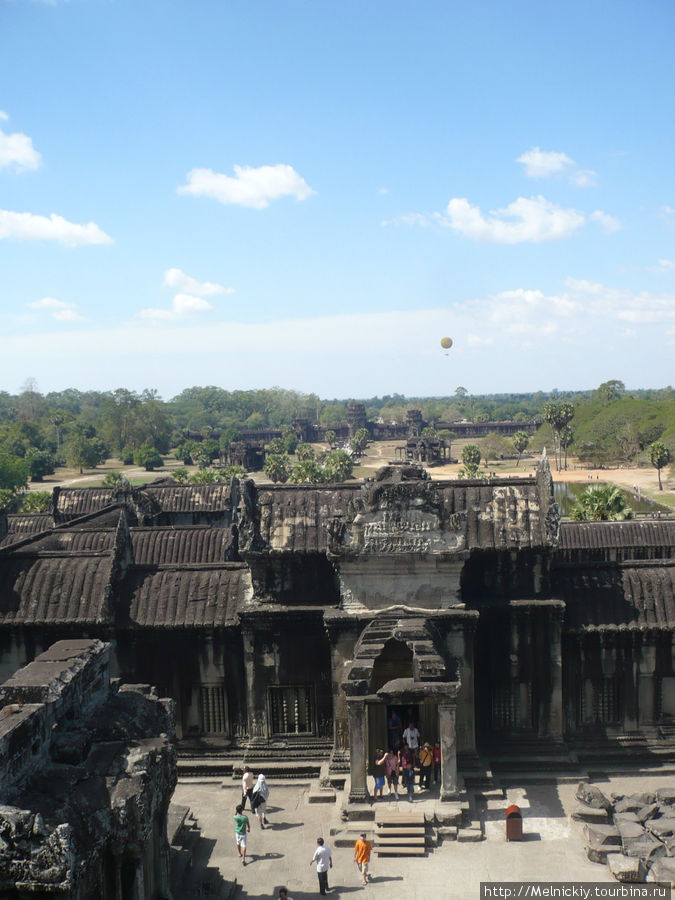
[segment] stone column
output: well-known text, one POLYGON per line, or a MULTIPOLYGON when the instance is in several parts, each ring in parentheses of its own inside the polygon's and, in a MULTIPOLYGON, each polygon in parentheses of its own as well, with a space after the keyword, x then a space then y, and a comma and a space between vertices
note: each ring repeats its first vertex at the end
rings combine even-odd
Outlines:
POLYGON ((625 731, 633 731, 638 729, 638 665, 637 661, 638 649, 636 645, 639 635, 629 632, 624 638, 622 652, 624 663, 623 669, 624 681, 624 706, 623 727, 625 731))
POLYGON ((454 701, 444 700, 438 704, 440 742, 441 746, 441 784, 440 797, 441 801, 447 801, 457 799, 458 795, 457 761, 456 734, 455 722, 456 714, 456 705, 454 701))
POLYGON ((562 741, 563 733, 562 646, 561 634, 562 628, 563 607, 557 605, 550 610, 550 625, 549 629, 550 641, 550 692, 548 721, 546 725, 546 736, 558 741, 562 741))
POLYGON ((366 802, 370 799, 367 787, 366 750, 366 729, 365 700, 348 700, 349 715, 350 763, 351 784, 349 798, 349 802, 366 802))
POLYGON ((643 635, 639 658, 639 694, 638 698, 639 710, 639 725, 650 725, 655 724, 655 694, 656 648, 653 635, 643 635))
POLYGON ((244 665, 246 680, 246 689, 249 741, 260 741, 267 737, 267 722, 266 709, 259 697, 260 692, 256 672, 256 631, 249 625, 242 625, 242 638, 244 654, 244 665))

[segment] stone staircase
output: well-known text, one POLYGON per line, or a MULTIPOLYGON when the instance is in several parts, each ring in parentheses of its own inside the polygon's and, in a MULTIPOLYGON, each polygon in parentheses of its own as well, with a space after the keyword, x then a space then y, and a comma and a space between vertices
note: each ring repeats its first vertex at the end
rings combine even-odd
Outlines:
POLYGON ((262 772, 275 780, 284 779, 311 779, 320 777, 322 765, 328 761, 332 748, 332 739, 304 737, 296 740, 292 738, 281 741, 254 741, 235 743, 222 750, 184 748, 179 746, 178 775, 182 778, 217 778, 239 780, 246 764, 256 773, 262 772))
POLYGON ((424 812, 396 813, 377 808, 375 816, 374 849, 378 856, 425 856, 427 851, 427 824, 424 812))
POLYGON ((483 756, 489 759, 489 768, 496 782, 501 786, 515 782, 519 783, 552 780, 558 781, 577 780, 586 774, 580 767, 578 758, 564 742, 522 738, 518 740, 505 740, 487 746, 482 749, 483 756))
POLYGON ((613 770, 625 768, 632 769, 638 765, 643 769, 654 769, 675 771, 675 726, 668 725, 646 731, 628 732, 610 737, 603 735, 596 738, 571 742, 571 748, 581 764, 592 772, 609 768, 613 770))

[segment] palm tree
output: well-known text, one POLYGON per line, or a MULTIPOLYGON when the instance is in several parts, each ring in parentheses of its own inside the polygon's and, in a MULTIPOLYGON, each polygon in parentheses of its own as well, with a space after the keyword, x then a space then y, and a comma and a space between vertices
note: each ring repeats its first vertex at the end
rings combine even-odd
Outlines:
POLYGON ((632 517, 632 510, 627 503, 621 490, 614 485, 608 484, 590 486, 581 492, 571 512, 571 517, 576 520, 583 521, 621 521, 632 517))

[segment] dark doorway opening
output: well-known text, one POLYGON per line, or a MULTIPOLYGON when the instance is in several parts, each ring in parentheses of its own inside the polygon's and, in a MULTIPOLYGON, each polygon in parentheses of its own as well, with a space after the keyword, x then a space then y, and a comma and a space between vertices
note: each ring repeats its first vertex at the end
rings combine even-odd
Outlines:
POLYGON ((402 739, 403 732, 408 726, 412 722, 415 727, 419 728, 419 704, 408 705, 392 704, 387 706, 387 727, 388 747, 397 750, 402 746, 403 738, 402 739))

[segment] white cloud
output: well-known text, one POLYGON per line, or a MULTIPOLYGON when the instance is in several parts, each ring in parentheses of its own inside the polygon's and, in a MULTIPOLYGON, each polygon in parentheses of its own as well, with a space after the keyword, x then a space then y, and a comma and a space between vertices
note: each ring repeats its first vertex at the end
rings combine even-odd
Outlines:
MULTIPOLYGON (((41 154, 34 148, 30 137, 22 133, 17 132, 8 134, 0 129, 0 168, 12 166, 18 172, 36 170, 41 165, 42 159, 41 154)), ((5 113, 4 119, 8 118, 5 113)))
POLYGON ((53 240, 71 246, 98 244, 110 244, 114 241, 94 223, 90 222, 84 225, 70 222, 64 218, 53 213, 49 217, 27 213, 22 213, 5 210, 0 210, 0 239, 31 240, 53 240))
POLYGON ((389 190, 388 188, 383 186, 378 189, 378 194, 384 196, 389 194, 389 190))
POLYGON ((573 209, 564 209, 540 196, 529 198, 519 198, 503 208, 491 211, 485 217, 478 206, 473 205, 465 198, 454 198, 450 200, 444 215, 436 214, 435 218, 439 223, 475 240, 508 244, 554 240, 568 237, 584 224, 585 218, 583 214, 573 209))
POLYGON ((590 214, 590 220, 594 221, 599 223, 605 233, 610 234, 620 230, 621 226, 620 220, 600 210, 597 210, 590 214))
POLYGON ((561 173, 574 165, 574 161, 563 152, 543 151, 537 146, 532 149, 523 153, 516 161, 524 165, 526 177, 534 178, 548 178, 561 173))
POLYGON ((226 294, 234 294, 236 289, 229 287, 225 287, 217 283, 205 282, 200 282, 188 275, 178 268, 168 268, 164 274, 163 285, 194 296, 212 296, 226 294))
POLYGON ((298 173, 290 165, 278 164, 272 166, 266 165, 256 168, 248 166, 234 166, 235 176, 233 177, 207 169, 197 168, 191 170, 187 176, 187 184, 178 187, 178 193, 211 197, 226 205, 238 205, 258 209, 266 208, 271 201, 290 196, 303 200, 315 193, 298 173))
POLYGON ((382 220, 381 226, 400 225, 418 225, 422 227, 427 227, 432 224, 432 219, 424 214, 412 212, 400 215, 392 219, 382 220))
POLYGON ((597 185, 597 174, 594 170, 586 169, 587 170, 580 169, 570 174, 569 179, 570 183, 578 187, 592 187, 597 185))
POLYGON ((7 121, 9 118, 8 114, 4 111, 0 109, 0 120, 7 121))
POLYGON ((49 313, 54 320, 70 322, 79 321, 84 321, 84 317, 77 312, 75 304, 47 296, 35 301, 30 302, 26 305, 32 309, 49 313))
POLYGON ((675 260, 665 259, 659 259, 657 266, 653 268, 653 271, 662 272, 670 272, 675 271, 675 260))
POLYGON ((201 297, 192 296, 192 295, 181 293, 175 296, 173 300, 171 309, 155 308, 147 308, 142 310, 137 314, 138 318, 149 320, 170 320, 185 319, 215 309, 210 303, 201 297))

